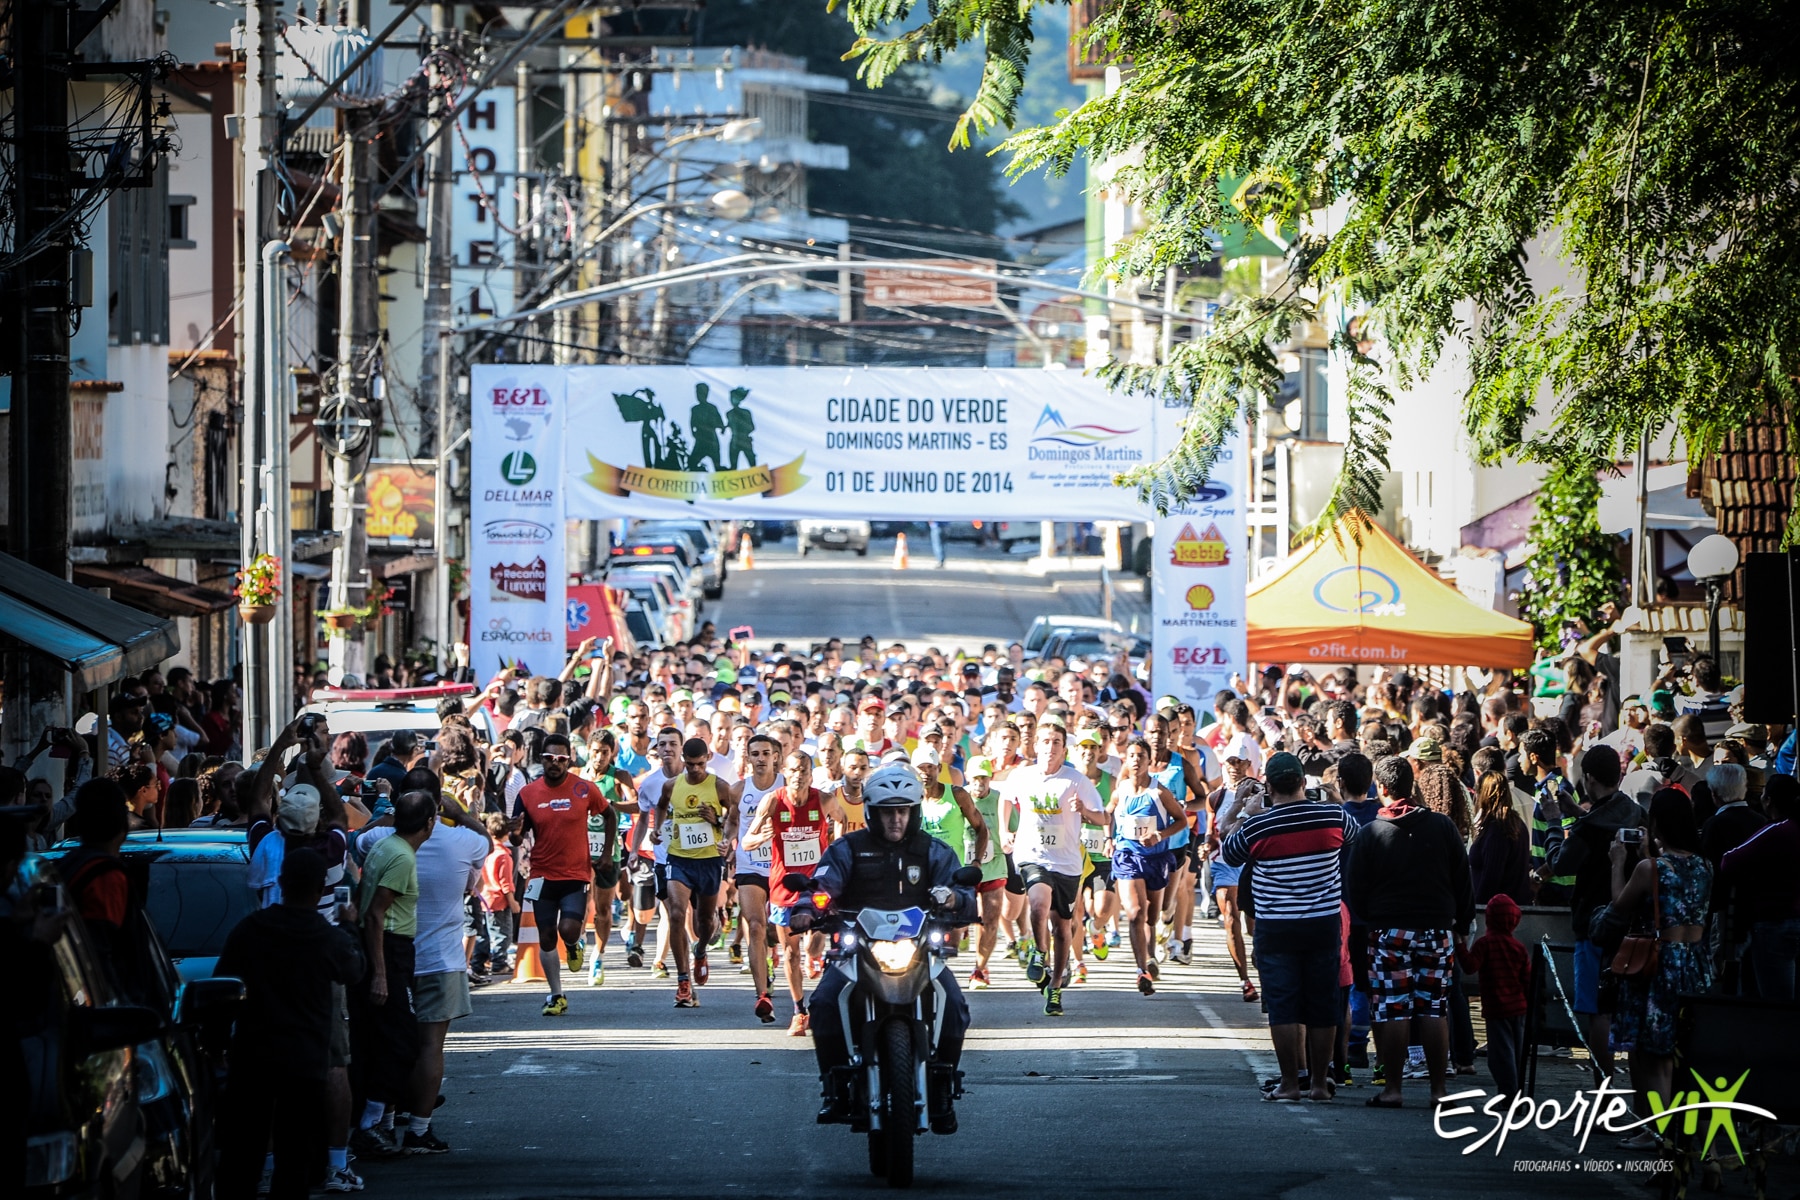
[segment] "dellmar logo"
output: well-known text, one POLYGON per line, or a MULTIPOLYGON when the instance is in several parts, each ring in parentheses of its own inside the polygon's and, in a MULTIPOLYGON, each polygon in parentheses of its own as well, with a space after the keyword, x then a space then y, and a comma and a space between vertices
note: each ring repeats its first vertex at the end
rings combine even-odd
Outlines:
POLYGON ((486 522, 483 529, 483 539, 490 544, 535 545, 547 544, 551 536, 551 529, 542 523, 518 519, 501 519, 486 522))
POLYGON ((533 456, 525 450, 518 450, 507 453, 502 459, 500 465, 500 473, 505 482, 516 487, 521 487, 527 484, 535 477, 537 465, 533 456))

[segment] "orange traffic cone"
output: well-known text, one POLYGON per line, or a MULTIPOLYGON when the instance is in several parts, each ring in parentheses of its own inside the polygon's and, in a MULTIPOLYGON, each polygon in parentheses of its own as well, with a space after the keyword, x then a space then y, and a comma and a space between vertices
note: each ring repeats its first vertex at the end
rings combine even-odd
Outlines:
POLYGON ((515 971, 512 982, 547 982, 547 977, 543 968, 539 936, 533 915, 528 909, 521 919, 518 938, 515 947, 515 971))
POLYGON ((893 564, 893 570, 905 570, 909 568, 909 558, 907 540, 905 532, 899 532, 896 536, 893 564))
POLYGON ((740 552, 738 566, 740 570, 754 570, 754 561, 752 541, 749 534, 740 534, 740 552))

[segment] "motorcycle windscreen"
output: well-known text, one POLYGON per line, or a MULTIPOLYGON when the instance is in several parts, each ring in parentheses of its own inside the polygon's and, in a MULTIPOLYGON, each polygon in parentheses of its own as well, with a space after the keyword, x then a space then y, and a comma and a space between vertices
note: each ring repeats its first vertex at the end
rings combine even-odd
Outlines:
POLYGON ((874 941, 894 941, 917 937, 924 926, 925 912, 916 906, 903 910, 862 909, 857 919, 857 924, 866 937, 874 941))

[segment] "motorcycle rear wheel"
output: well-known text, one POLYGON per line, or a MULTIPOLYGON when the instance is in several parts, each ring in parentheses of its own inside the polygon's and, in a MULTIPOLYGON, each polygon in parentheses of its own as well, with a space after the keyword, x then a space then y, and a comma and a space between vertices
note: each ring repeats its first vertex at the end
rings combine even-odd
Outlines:
POLYGON ((880 1049, 880 1079, 883 1097, 882 1129, 876 1132, 886 1138, 886 1172, 890 1188, 909 1188, 913 1182, 915 1125, 917 1121, 915 1067, 912 1029, 906 1021, 895 1019, 888 1022, 881 1030, 880 1049))

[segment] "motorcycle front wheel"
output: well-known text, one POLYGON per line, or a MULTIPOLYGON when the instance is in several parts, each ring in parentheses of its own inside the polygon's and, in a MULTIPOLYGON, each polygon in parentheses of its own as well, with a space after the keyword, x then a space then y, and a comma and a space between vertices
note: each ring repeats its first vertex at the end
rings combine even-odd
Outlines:
MULTIPOLYGON (((907 1022, 896 1019, 888 1022, 881 1030, 880 1049, 880 1080, 883 1098, 882 1129, 875 1133, 886 1138, 886 1173, 890 1187, 901 1188, 910 1187, 913 1180, 915 1124, 917 1120, 914 1053, 912 1030, 907 1022)), ((875 1150, 871 1147, 872 1167, 875 1150)))

